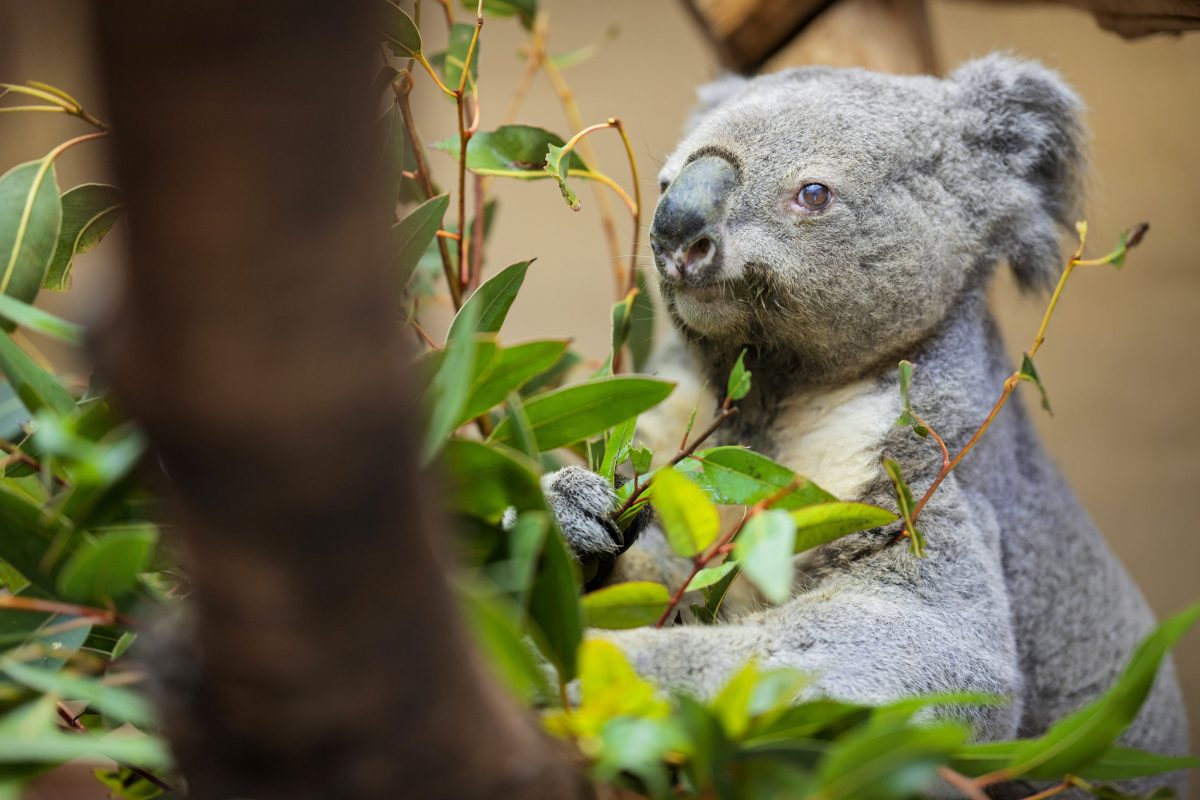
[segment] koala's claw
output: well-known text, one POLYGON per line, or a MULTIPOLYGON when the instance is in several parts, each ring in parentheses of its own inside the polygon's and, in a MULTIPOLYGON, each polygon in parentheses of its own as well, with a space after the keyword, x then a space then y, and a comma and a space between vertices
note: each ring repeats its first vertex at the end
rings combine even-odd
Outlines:
POLYGON ((621 530, 609 516, 618 503, 615 491, 603 477, 584 468, 571 466, 546 475, 542 479, 543 492, 565 538, 580 561, 597 556, 615 556, 623 550, 625 542, 621 530))

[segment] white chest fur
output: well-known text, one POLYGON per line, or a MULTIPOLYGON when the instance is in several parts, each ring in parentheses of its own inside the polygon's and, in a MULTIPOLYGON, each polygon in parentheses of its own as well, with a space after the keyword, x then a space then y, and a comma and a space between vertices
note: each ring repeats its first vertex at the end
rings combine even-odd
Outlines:
POLYGON ((797 395, 786 403, 772 426, 771 436, 776 443, 776 459, 841 499, 857 499, 879 472, 884 439, 900 412, 899 394, 871 380, 865 380, 842 387, 797 395))

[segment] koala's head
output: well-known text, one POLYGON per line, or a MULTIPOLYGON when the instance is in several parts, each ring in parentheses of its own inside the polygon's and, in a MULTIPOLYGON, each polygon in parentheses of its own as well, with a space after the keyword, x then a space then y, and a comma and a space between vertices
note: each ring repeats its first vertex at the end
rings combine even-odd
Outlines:
POLYGON ((1060 230, 1076 220, 1085 161, 1080 101, 1056 74, 1036 64, 993 56, 966 64, 944 80, 808 67, 752 79, 730 78, 701 90, 702 108, 693 116, 689 132, 660 172, 661 195, 651 227, 651 243, 666 305, 674 321, 693 338, 720 346, 781 352, 816 373, 861 373, 931 334, 968 292, 980 292, 995 264, 1007 260, 1023 286, 1037 288, 1053 281, 1060 267, 1060 230))

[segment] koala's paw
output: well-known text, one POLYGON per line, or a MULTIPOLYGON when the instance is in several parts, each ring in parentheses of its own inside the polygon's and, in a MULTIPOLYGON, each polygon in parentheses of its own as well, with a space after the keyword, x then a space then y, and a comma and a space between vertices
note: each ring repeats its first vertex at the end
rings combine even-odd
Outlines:
POLYGON ((616 506, 616 493, 603 477, 586 469, 572 466, 542 476, 543 492, 565 538, 580 561, 599 556, 615 557, 623 549, 624 538, 619 528, 608 516, 616 506))

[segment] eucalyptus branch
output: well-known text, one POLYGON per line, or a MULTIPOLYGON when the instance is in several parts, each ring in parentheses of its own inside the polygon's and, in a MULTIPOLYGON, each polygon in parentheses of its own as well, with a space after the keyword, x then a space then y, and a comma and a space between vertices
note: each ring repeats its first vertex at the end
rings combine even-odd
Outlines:
MULTIPOLYGON (((685 435, 677 453, 662 469, 672 468, 687 458, 691 457, 729 418, 737 413, 737 408, 732 405, 732 398, 726 397, 717 416, 707 428, 689 444, 685 435)), ((627 500, 615 511, 610 516, 614 521, 618 519, 637 503, 653 481, 652 475, 643 485, 638 486, 635 478, 633 488, 627 500)))
MULTIPOLYGON (((1030 363, 1044 342, 1051 318, 1056 309, 1066 284, 1076 267, 1083 266, 1120 265, 1129 249, 1138 245, 1148 229, 1148 225, 1143 223, 1128 231, 1124 232, 1117 247, 1103 257, 1086 260, 1082 258, 1087 236, 1087 222, 1081 222, 1076 225, 1079 237, 1078 246, 1065 265, 1026 357, 1030 363)), ((1015 371, 1005 380, 1001 394, 985 419, 958 453, 952 459, 941 436, 927 423, 918 416, 917 422, 926 428, 942 450, 943 464, 936 477, 913 508, 911 518, 913 524, 944 480, 979 442, 1014 392, 1021 381, 1029 377, 1023 372, 1023 368, 1015 371)), ((912 534, 907 529, 903 533, 912 534)))
MULTIPOLYGON (((121 767, 158 788, 167 792, 174 791, 174 787, 148 770, 125 762, 117 761, 116 763, 121 767)), ((66 707, 63 703, 59 701, 56 705, 58 717, 72 730, 79 733, 89 734, 90 732, 66 707)))
MULTIPOLYGON (((583 119, 573 94, 558 68, 548 56, 545 46, 545 40, 548 33, 548 21, 544 15, 540 15, 535 25, 531 51, 537 54, 542 69, 558 98, 571 129, 579 130, 584 127, 583 119)), ((612 206, 607 197, 594 187, 594 195, 604 237, 614 271, 614 284, 618 300, 624 293, 620 290, 624 282, 620 262, 622 255, 612 206)), ((586 140, 580 149, 582 157, 595 169, 599 168, 596 153, 586 140)))
MULTIPOLYGON (((479 120, 478 91, 477 86, 475 91, 476 103, 471 125, 466 126, 466 87, 473 58, 476 52, 479 36, 484 23, 483 12, 483 0, 478 0, 476 24, 464 61, 458 86, 454 93, 456 104, 459 137, 458 182, 457 205, 460 237, 457 241, 457 256, 459 267, 458 279, 460 296, 469 290, 471 282, 471 269, 467 260, 469 255, 466 219, 466 189, 467 151, 469 142, 477 128, 479 120)), ((471 240, 470 248, 478 247, 482 243, 471 240)))
MULTIPOLYGON (((408 136, 410 147, 418 166, 417 174, 426 198, 433 198, 436 193, 432 182, 431 173, 425 151, 414 121, 409 98, 413 83, 411 73, 403 73, 392 84, 396 99, 408 136)), ((449 250, 444 236, 440 235, 435 237, 452 304, 456 310, 462 306, 461 291, 451 263, 449 250)))
POLYGON ((800 483, 802 479, 796 476, 789 484, 770 496, 749 507, 736 525, 710 545, 708 549, 693 557, 692 569, 671 597, 665 610, 656 623, 655 628, 663 627, 677 608, 692 581, 698 573, 718 557, 726 555, 733 550, 733 543, 737 536, 751 519, 770 508, 794 490, 800 483))
POLYGON ((50 106, 31 105, 0 108, 0 112, 17 111, 56 111, 76 117, 104 132, 111 132, 111 126, 106 122, 91 114, 75 98, 63 91, 44 84, 25 86, 13 84, 0 83, 0 99, 10 93, 21 94, 48 102, 50 106))
POLYGON ((141 625, 136 619, 118 611, 28 597, 20 595, 0 595, 0 608, 39 613, 64 614, 92 619, 101 624, 120 624, 132 627, 141 625))

